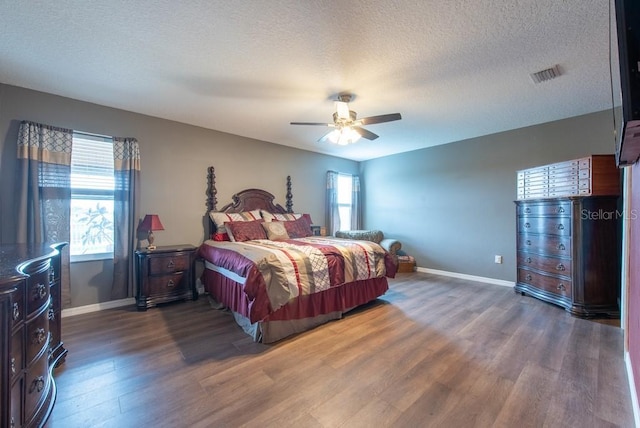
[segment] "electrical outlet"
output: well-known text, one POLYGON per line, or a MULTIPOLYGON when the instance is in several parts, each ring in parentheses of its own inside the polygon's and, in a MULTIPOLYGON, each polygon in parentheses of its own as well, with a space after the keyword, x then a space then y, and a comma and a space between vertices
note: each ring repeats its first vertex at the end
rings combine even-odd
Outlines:
POLYGON ((495 255, 495 263, 498 264, 502 264, 503 262, 503 257, 500 255, 495 255))

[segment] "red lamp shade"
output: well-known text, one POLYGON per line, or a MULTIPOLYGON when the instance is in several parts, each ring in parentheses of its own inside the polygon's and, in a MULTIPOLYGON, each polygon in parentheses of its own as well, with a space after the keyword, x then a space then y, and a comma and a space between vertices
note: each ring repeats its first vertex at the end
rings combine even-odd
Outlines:
POLYGON ((143 231, 148 231, 165 230, 160 220, 158 215, 154 214, 147 214, 142 221, 138 227, 138 230, 143 231))
POLYGON ((165 230, 160 220, 158 215, 154 214, 150 215, 145 215, 143 220, 138 227, 138 231, 148 231, 148 243, 147 250, 153 250, 157 248, 154 244, 154 239, 153 230, 165 230))

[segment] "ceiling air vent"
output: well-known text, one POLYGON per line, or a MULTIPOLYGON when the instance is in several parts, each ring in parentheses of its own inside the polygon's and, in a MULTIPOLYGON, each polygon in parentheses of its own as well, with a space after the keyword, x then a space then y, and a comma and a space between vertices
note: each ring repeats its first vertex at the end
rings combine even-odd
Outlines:
POLYGON ((530 74, 530 76, 534 83, 537 84, 553 79, 560 76, 561 72, 558 65, 553 66, 553 67, 546 69, 530 74))

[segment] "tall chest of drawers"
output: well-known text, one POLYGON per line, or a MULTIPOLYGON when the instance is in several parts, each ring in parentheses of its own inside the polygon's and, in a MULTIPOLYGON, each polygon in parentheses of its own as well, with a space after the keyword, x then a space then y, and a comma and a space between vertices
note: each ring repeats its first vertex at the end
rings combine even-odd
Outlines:
MULTIPOLYGON (((543 197, 533 197, 530 188, 528 193, 518 193, 519 198, 516 202, 517 228, 517 279, 515 291, 535 297, 563 307, 574 315, 582 317, 619 316, 620 271, 620 221, 623 214, 619 207, 619 173, 612 156, 600 155, 595 163, 592 157, 532 169, 538 175, 540 170, 547 171, 547 190, 543 197), (598 164, 597 172, 589 167, 598 164)), ((518 186, 523 176, 532 176, 525 171, 518 171, 518 186)))
POLYGON ((60 251, 65 244, 53 245, 0 245, 0 404, 1 408, 0 427, 27 427, 43 425, 51 411, 55 400, 55 387, 51 370, 66 357, 66 351, 62 345, 60 316, 61 308, 60 282, 61 266, 60 251))

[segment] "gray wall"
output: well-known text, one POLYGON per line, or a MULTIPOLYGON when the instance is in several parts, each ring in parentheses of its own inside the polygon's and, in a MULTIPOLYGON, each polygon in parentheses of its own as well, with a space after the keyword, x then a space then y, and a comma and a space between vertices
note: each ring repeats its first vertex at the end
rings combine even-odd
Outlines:
POLYGON ((365 227, 382 229, 387 237, 400 238, 404 250, 415 257, 419 267, 434 269, 511 281, 515 281, 515 218, 516 170, 568 160, 592 154, 609 154, 614 152, 613 127, 610 110, 597 113, 481 137, 368 161, 361 163, 363 182, 365 227), (503 255, 504 264, 494 264, 494 255, 503 255))
MULTIPOLYGON (((324 224, 325 173, 329 169, 352 173, 358 173, 358 162, 351 161, 210 130, 7 85, 0 85, 0 243, 15 243, 15 210, 13 197, 17 131, 21 119, 99 134, 138 138, 140 145, 142 170, 141 175, 141 214, 158 213, 166 230, 155 233, 157 246, 186 243, 197 245, 202 242, 204 235, 203 219, 205 212, 207 167, 213 165, 216 169, 219 207, 231 201, 231 196, 238 191, 247 188, 263 188, 273 193, 278 203, 285 204, 287 174, 292 176, 294 210, 308 212, 316 224, 324 224)), ((102 262, 73 263, 71 269, 72 307, 80 306, 109 300, 111 276, 110 264, 102 262)))
MULTIPOLYGON (((17 128, 22 119, 101 134, 136 137, 140 142, 142 162, 142 213, 158 213, 166 229, 156 233, 156 244, 201 243, 204 234, 203 217, 205 210, 206 168, 211 164, 216 167, 219 206, 229 201, 233 192, 252 187, 264 188, 274 193, 278 202, 285 203, 285 177, 290 174, 293 180, 294 210, 309 212, 317 225, 323 223, 325 174, 328 169, 362 174, 365 227, 382 229, 386 236, 401 239, 404 250, 417 258, 417 266, 511 281, 515 279, 515 228, 514 207, 516 170, 593 154, 613 152, 611 112, 603 112, 358 163, 120 110, 0 84, 0 243, 14 243, 15 214, 13 196, 17 128), (502 266, 492 262, 496 253, 505 256, 502 266)), ((71 274, 73 307, 109 300, 111 273, 109 264, 101 262, 73 263, 71 274)))

